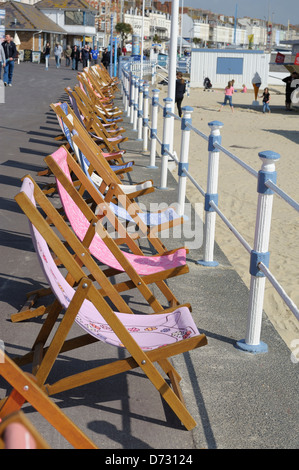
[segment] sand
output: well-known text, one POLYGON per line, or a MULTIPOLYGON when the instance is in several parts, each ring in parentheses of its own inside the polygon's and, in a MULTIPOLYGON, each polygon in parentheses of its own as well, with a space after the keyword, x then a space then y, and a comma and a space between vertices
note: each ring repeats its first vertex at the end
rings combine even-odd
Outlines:
MULTIPOLYGON (((286 112, 284 104, 284 87, 271 87, 271 114, 262 114, 262 106, 252 107, 254 95, 250 90, 246 94, 238 92, 233 95, 234 113, 228 105, 218 112, 224 96, 223 91, 205 92, 201 89, 191 88, 189 97, 185 96, 183 106, 192 106, 194 110, 192 114, 192 125, 207 135, 210 133, 208 123, 216 119, 224 123, 221 132, 223 146, 257 171, 262 167, 258 152, 271 149, 282 156, 276 165, 278 186, 299 203, 299 154, 298 150, 299 138, 299 111, 286 112)), ((298 244, 299 214, 278 196, 274 196, 273 212, 270 241, 270 270, 296 305, 299 306, 298 276, 299 272, 299 251, 298 244)), ((219 208, 253 248, 257 201, 256 178, 221 152, 219 172, 219 208)), ((290 349, 294 350, 299 340, 299 322, 267 280, 265 290, 264 309, 268 317, 290 349)), ((249 254, 219 217, 217 217, 216 230, 216 241, 246 285, 250 287, 249 254)), ((189 171, 202 188, 206 190, 207 169, 208 157, 207 142, 192 131, 190 138, 189 171)), ((187 197, 192 203, 203 202, 202 196, 188 179, 187 188, 187 197)), ((180 122, 175 120, 174 149, 180 155, 180 122)), ((160 104, 167 95, 167 86, 160 85, 160 104)), ((158 134, 162 138, 162 121, 160 112, 158 134)), ((172 174, 177 175, 176 168, 172 174)))

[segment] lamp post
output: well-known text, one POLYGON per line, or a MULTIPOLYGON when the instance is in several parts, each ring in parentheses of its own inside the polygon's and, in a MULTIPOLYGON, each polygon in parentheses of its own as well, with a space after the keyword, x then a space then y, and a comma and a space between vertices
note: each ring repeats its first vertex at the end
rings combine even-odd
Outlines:
POLYGON ((141 59, 140 68, 141 66, 140 75, 141 80, 143 77, 143 60, 144 42, 144 23, 145 5, 145 0, 143 0, 142 9, 142 17, 141 34, 141 59))
POLYGON ((112 77, 113 59, 113 15, 111 12, 111 20, 110 37, 110 57, 109 72, 111 77, 112 77))
MULTIPOLYGON (((169 72, 168 93, 168 97, 171 98, 171 112, 174 112, 175 94, 176 76, 177 54, 178 33, 178 29, 177 27, 178 23, 179 5, 179 0, 172 0, 171 25, 171 32, 169 60, 169 72)), ((172 116, 171 119, 171 131, 170 133, 171 137, 169 147, 170 153, 173 149, 173 133, 174 121, 172 116)))

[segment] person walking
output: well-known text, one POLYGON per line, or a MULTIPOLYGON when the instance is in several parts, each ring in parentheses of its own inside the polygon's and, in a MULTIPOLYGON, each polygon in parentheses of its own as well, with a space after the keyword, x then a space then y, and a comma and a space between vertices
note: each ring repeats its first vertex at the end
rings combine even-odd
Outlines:
POLYGON ((270 103, 270 96, 269 89, 266 87, 264 90, 263 95, 261 96, 259 96, 263 98, 263 112, 264 114, 267 109, 268 113, 272 112, 270 110, 269 101, 270 103))
POLYGON ((83 68, 88 67, 88 63, 90 59, 90 52, 89 47, 86 43, 85 45, 82 49, 81 53, 81 57, 83 64, 83 68))
POLYGON ((219 113, 224 105, 225 106, 228 101, 231 108, 232 112, 233 112, 232 96, 234 92, 234 88, 231 81, 229 81, 227 86, 225 89, 225 96, 224 101, 219 110, 218 109, 219 113))
POLYGON ((61 58, 63 50, 61 45, 57 43, 55 46, 54 50, 54 54, 56 63, 56 68, 59 68, 61 63, 61 58))
POLYGON ((45 69, 48 70, 49 65, 49 61, 51 48, 49 42, 47 42, 44 48, 45 62, 45 69))
POLYGON ((2 67, 4 68, 6 64, 6 59, 4 50, 2 46, 2 44, 0 44, 0 78, 1 80, 2 67))
POLYGON ((96 46, 91 50, 91 56, 93 64, 94 65, 96 65, 98 62, 99 51, 96 46))
POLYGON ((299 78, 299 77, 296 72, 292 72, 290 75, 282 79, 282 81, 286 84, 285 97, 285 104, 286 110, 292 110, 291 105, 292 102, 291 97, 293 92, 296 88, 296 84, 295 87, 293 82, 294 80, 299 78))
POLYGON ((186 85, 185 81, 181 72, 178 72, 177 75, 176 83, 175 98, 175 102, 177 105, 177 106, 179 117, 181 117, 182 113, 181 105, 183 100, 186 89, 186 85))
POLYGON ((72 70, 78 70, 78 66, 80 59, 80 50, 78 46, 76 45, 75 44, 72 50, 71 56, 72 62, 72 70))
POLYGON ((110 62, 110 53, 107 48, 105 48, 103 53, 102 55, 102 59, 101 61, 106 69, 108 69, 110 62))
POLYGON ((71 45, 67 45, 67 46, 64 53, 65 55, 65 57, 66 61, 65 66, 68 67, 70 66, 70 62, 72 51, 71 47, 69 46, 71 45))
POLYGON ((4 50, 5 56, 5 65, 4 70, 3 81, 5 86, 12 86, 12 81, 14 69, 14 60, 17 56, 17 51, 15 43, 12 40, 11 36, 8 33, 5 37, 5 41, 1 44, 4 50))

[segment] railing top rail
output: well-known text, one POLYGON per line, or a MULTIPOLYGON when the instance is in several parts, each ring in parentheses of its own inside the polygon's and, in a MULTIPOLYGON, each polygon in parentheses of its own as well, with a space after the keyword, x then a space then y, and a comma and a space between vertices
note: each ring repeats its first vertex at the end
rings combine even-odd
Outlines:
POLYGON ((267 180, 265 181, 265 185, 271 189, 282 198, 292 207, 298 212, 299 212, 299 204, 286 193, 276 185, 273 181, 267 180))

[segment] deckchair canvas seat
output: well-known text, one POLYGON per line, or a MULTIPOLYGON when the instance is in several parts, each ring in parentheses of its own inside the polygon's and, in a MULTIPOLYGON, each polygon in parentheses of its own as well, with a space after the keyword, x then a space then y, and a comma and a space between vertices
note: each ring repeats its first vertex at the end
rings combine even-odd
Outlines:
MULTIPOLYGON (((137 272, 141 275, 146 275, 160 272, 169 269, 178 268, 186 265, 186 249, 182 248, 172 253, 158 256, 145 256, 124 252, 123 253, 137 272)), ((66 215, 74 231, 82 242, 89 228, 90 224, 80 209, 75 203, 58 179, 57 181, 57 187, 66 215)), ((96 232, 95 235, 89 247, 90 253, 103 263, 119 271, 124 271, 124 269, 108 248, 105 243, 96 232)), ((69 171, 65 157, 65 150, 61 148, 52 155, 53 159, 57 162, 68 178, 71 182, 69 171)))

